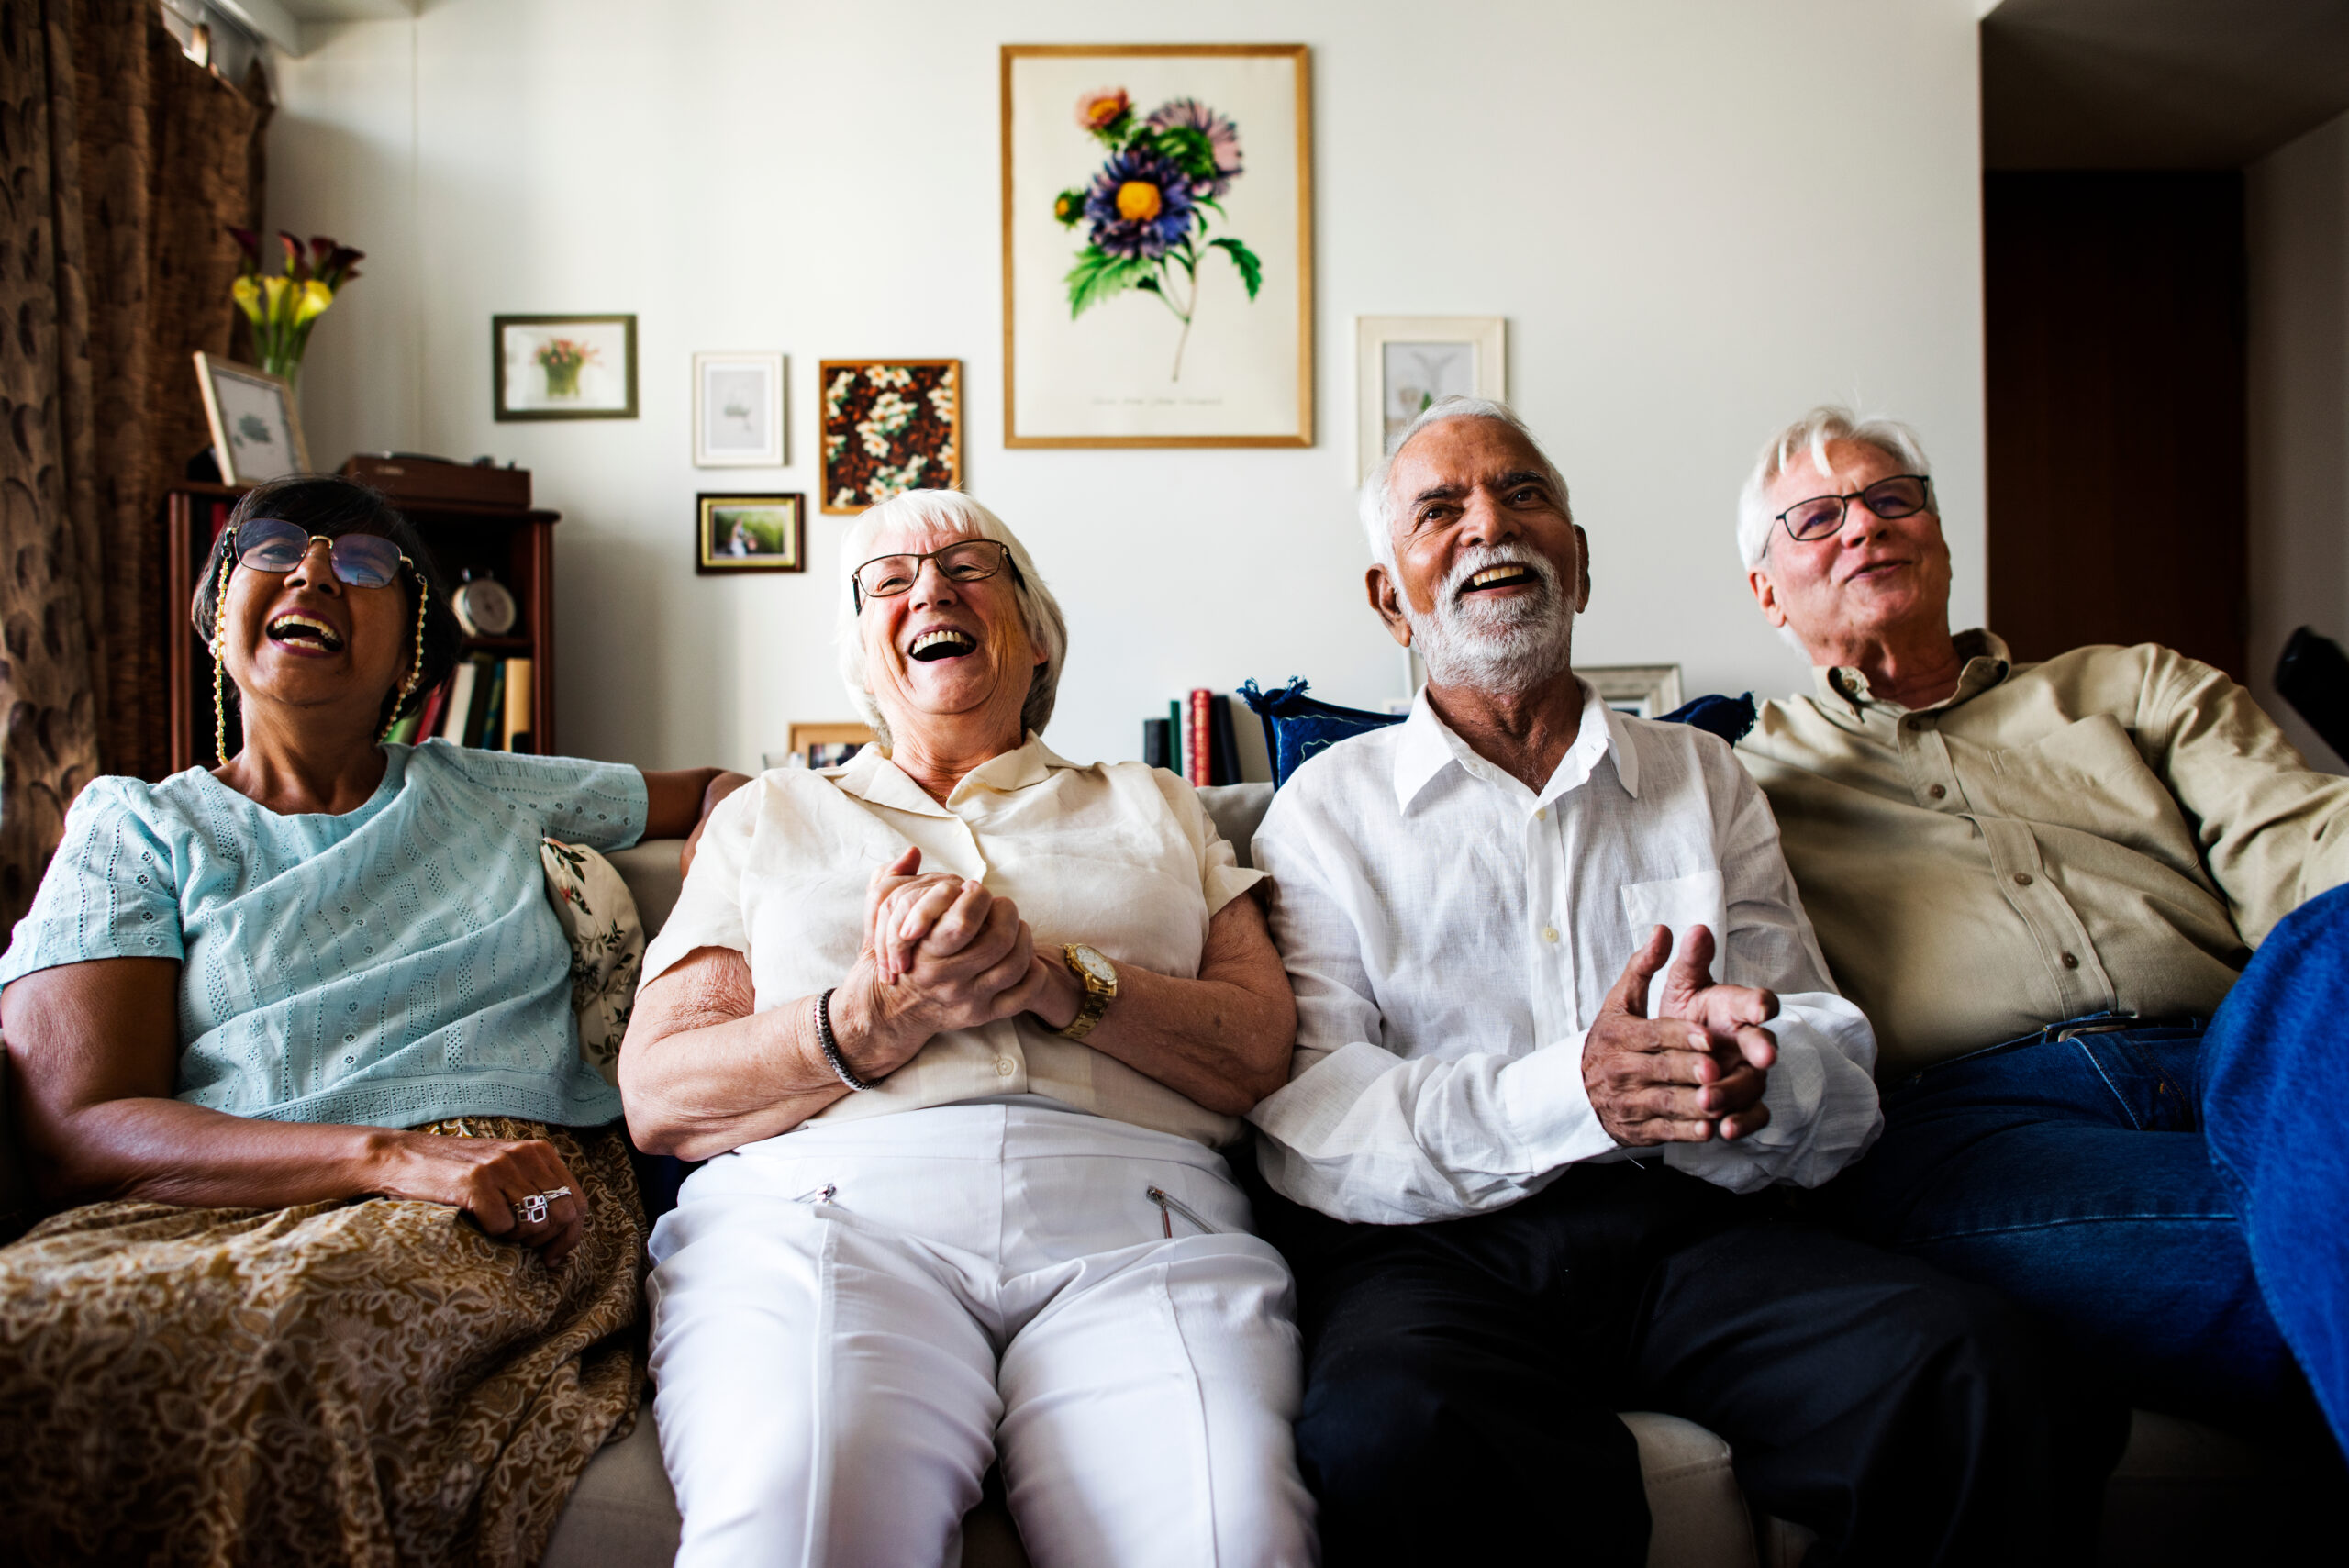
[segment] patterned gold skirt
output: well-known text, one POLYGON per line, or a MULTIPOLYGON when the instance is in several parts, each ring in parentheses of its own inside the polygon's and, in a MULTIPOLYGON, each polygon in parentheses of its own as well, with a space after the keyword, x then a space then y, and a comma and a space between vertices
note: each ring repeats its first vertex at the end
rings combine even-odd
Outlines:
POLYGON ((626 1143, 617 1129, 577 1130, 477 1117, 467 1124, 477 1136, 549 1139, 580 1184, 590 1207, 586 1236, 564 1263, 550 1269, 533 1251, 487 1239, 450 1207, 376 1198, 266 1210, 182 1207, 143 1201, 97 1203, 59 1214, 0 1251, 0 1562, 532 1564, 596 1449, 631 1426, 643 1374, 637 1332, 645 1228, 626 1143))

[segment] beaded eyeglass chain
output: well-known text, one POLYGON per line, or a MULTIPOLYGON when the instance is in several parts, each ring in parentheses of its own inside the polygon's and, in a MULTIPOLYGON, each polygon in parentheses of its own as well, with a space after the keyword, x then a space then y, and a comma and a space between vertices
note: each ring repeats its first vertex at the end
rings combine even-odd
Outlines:
MULTIPOLYGON (((209 650, 214 662, 213 695, 214 699, 216 757, 222 765, 226 762, 224 672, 227 597, 229 580, 236 563, 233 548, 224 553, 216 600, 215 628, 209 650)), ((378 741, 385 741, 398 724, 403 708, 420 683, 429 590, 413 563, 403 554, 401 561, 415 577, 417 593, 417 612, 412 638, 414 650, 410 666, 378 741)))

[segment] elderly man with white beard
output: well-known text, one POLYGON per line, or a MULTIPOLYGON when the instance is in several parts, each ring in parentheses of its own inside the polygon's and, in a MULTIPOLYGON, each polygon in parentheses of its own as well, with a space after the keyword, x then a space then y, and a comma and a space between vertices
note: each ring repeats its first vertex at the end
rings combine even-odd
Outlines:
POLYGON ((1820 1535, 1815 1562, 1904 1564, 2087 1561, 2099 1479, 2121 1433, 2114 1418, 2073 1398, 2031 1329, 1990 1294, 1792 1218, 1779 1191, 1819 1184, 1861 1153, 1879 1128, 1869 1024, 1831 985, 1760 793, 1718 738, 1612 712, 1569 665, 1574 618, 1590 597, 1586 542, 1557 471, 1502 406, 1453 398, 1421 414, 1364 488, 1371 606, 1430 673, 1407 722, 1336 745, 1303 765, 1277 795, 1253 846, 1274 885, 1272 924, 1297 995, 1299 1032, 1290 1083, 1260 1105, 1261 1224, 1297 1273, 1308 1374, 1297 1444, 1330 1563, 1508 1561, 1531 1549, 1585 1563, 1642 1564, 1650 1528, 1634 1439, 1614 1412, 1641 1407, 1687 1416, 1725 1437, 1753 1502, 1820 1535))

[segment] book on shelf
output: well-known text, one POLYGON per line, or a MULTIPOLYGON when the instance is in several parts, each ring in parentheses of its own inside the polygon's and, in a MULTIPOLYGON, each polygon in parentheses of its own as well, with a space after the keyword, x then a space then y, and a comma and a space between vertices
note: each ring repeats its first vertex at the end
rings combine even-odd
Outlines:
POLYGON ((1212 696, 1210 706, 1212 742, 1212 784, 1221 785, 1240 783, 1237 742, 1231 708, 1232 699, 1229 695, 1218 693, 1212 696))
POLYGON ((1244 780, 1234 695, 1198 687, 1169 703, 1167 718, 1150 717, 1143 720, 1143 760, 1147 765, 1167 768, 1197 787, 1239 784, 1244 780))
POLYGON ((1169 758, 1166 766, 1186 781, 1190 775, 1189 758, 1189 730, 1183 700, 1175 699, 1168 703, 1169 758))
POLYGON ((447 687, 448 695, 438 736, 454 744, 463 744, 475 696, 475 688, 481 673, 480 666, 473 658, 460 660, 453 671, 447 687))
POLYGON ((495 737, 503 715, 503 691, 507 670, 504 661, 484 660, 484 677, 476 681, 477 700, 467 728, 467 745, 477 749, 487 748, 495 737))
POLYGON ((1211 692, 1206 688, 1195 688, 1189 695, 1187 717, 1189 740, 1186 749, 1187 780, 1197 787, 1211 784, 1211 721, 1209 716, 1211 692))
POLYGON ((1173 770, 1175 763, 1171 720, 1152 717, 1143 720, 1143 762, 1151 767, 1173 770))
POLYGON ((532 724, 532 663, 529 658, 516 657, 505 660, 505 683, 500 731, 500 749, 510 752, 529 751, 532 724))

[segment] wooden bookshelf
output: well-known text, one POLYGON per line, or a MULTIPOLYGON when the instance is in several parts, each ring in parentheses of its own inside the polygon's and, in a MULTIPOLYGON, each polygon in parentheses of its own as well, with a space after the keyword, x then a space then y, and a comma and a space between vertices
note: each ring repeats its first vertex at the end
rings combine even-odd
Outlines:
MULTIPOLYGON (((462 639, 462 650, 530 658, 532 676, 532 750, 546 754, 555 751, 555 673, 553 630, 553 528, 561 514, 547 510, 413 499, 395 503, 423 539, 448 585, 455 586, 468 568, 493 575, 513 594, 520 615, 517 629, 508 635, 462 639)), ((210 549, 245 487, 192 483, 174 485, 165 493, 167 626, 174 628, 170 639, 172 771, 212 763, 211 656, 189 622, 189 606, 210 549)))

